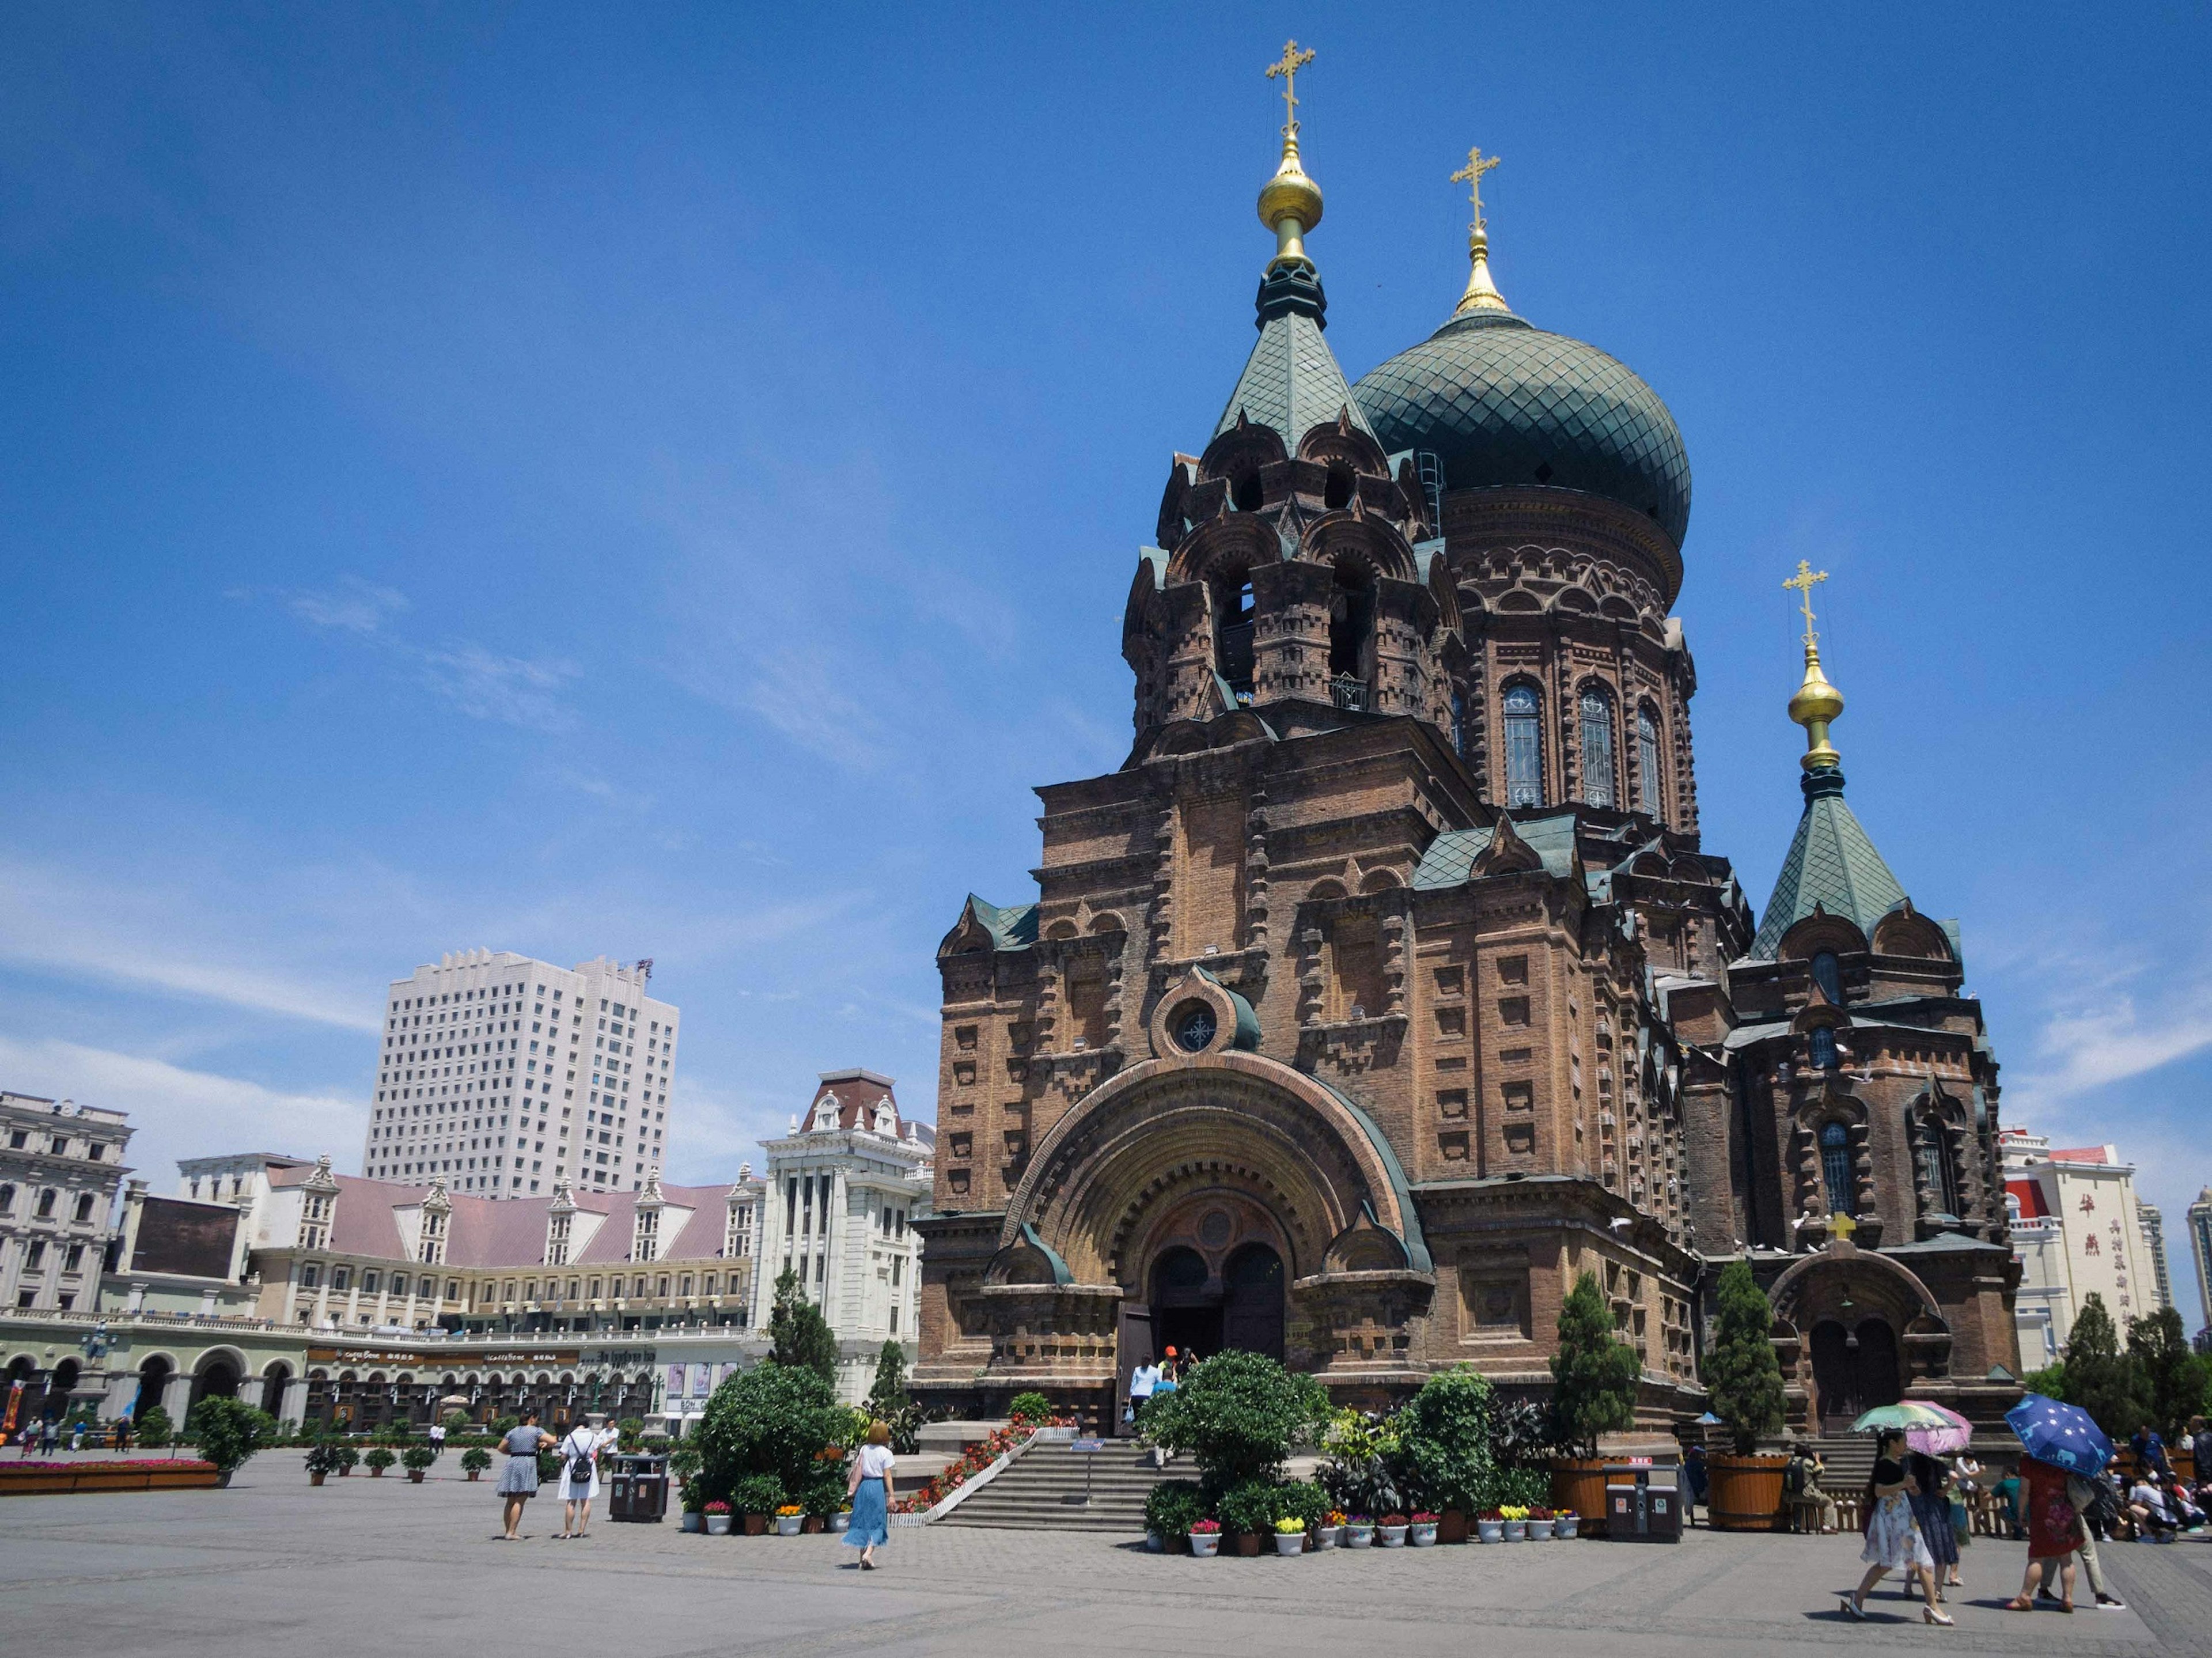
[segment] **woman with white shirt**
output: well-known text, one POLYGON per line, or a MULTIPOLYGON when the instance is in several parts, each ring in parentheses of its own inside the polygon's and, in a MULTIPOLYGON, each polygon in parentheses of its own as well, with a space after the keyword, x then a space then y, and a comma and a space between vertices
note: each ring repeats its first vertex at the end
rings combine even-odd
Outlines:
POLYGON ((862 1551, 858 1564, 861 1570, 874 1570, 873 1548, 886 1544, 889 1503, 892 1491, 893 1455, 890 1448, 890 1430, 884 1421, 872 1421, 853 1463, 847 1491, 853 1509, 842 1541, 862 1551))
POLYGON ((578 1421, 558 1446, 562 1468, 557 1496, 564 1505, 564 1529, 554 1540, 583 1538, 587 1529, 592 1504, 600 1492, 599 1456, 607 1443, 617 1436, 602 1429, 603 1415, 592 1412, 578 1421))

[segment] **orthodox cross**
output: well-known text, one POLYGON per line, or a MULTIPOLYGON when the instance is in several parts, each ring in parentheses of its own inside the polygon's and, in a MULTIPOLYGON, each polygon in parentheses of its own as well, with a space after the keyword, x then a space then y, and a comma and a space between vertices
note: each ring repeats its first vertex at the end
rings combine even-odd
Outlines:
POLYGON ((1265 70, 1267 78, 1282 78, 1285 82, 1283 92, 1286 110, 1285 136, 1294 136, 1298 129, 1294 112, 1297 102, 1294 91, 1295 76, 1300 68, 1314 60, 1316 53, 1310 49, 1300 51, 1293 39, 1286 41, 1281 59, 1265 70))
POLYGON ((1814 614, 1810 603, 1810 594, 1814 586, 1828 579, 1828 572, 1813 572, 1808 562, 1801 559, 1796 576, 1784 580, 1785 590, 1796 590, 1801 592, 1801 603, 1806 627, 1805 641, 1808 647, 1816 643, 1814 628, 1814 614))
POLYGON ((1498 165, 1502 158, 1492 156, 1485 159, 1478 146, 1469 149, 1467 166, 1451 175, 1451 181, 1469 183, 1474 218, 1472 228, 1479 232, 1485 228, 1481 209, 1480 188, 1482 177, 1498 165))
POLYGON ((1848 1213, 1836 1212, 1831 1213, 1826 1226, 1832 1239, 1848 1242, 1858 1226, 1855 1218, 1848 1213))

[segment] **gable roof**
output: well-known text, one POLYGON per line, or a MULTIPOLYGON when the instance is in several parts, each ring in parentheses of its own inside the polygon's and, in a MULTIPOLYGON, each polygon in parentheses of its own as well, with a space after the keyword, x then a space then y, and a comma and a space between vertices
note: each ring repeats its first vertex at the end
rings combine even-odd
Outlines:
POLYGON ((1802 780, 1807 803, 1748 956, 1754 960, 1775 960, 1780 941, 1792 926, 1819 910, 1850 920, 1870 939, 1880 918, 1905 902, 1906 894, 1844 799, 1841 772, 1827 769, 1809 774, 1802 780))
MULTIPOLYGON (((1416 890, 1443 889, 1462 884, 1469 880, 1475 864, 1497 835, 1494 826, 1441 832, 1431 843, 1416 868, 1410 885, 1416 890)), ((1571 811, 1547 817, 1511 820, 1512 832, 1536 854, 1547 873, 1559 878, 1572 873, 1576 844, 1576 817, 1571 811)))

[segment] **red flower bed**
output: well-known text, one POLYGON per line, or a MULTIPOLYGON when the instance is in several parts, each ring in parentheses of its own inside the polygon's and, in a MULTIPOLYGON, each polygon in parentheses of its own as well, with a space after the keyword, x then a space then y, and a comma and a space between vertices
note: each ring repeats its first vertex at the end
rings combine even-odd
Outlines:
POLYGON ((1073 1418, 1052 1418, 1040 1422, 1024 1422, 995 1430, 986 1439, 969 1448, 960 1458, 915 1491, 897 1498, 891 1506, 891 1512, 908 1514, 926 1512, 1016 1447, 1026 1442, 1040 1428, 1076 1425, 1073 1418))
POLYGON ((214 1464, 194 1459, 143 1458, 128 1459, 100 1458, 71 1461, 8 1459, 0 1461, 0 1476, 20 1472, 41 1473, 110 1472, 125 1473, 179 1472, 215 1472, 214 1464))

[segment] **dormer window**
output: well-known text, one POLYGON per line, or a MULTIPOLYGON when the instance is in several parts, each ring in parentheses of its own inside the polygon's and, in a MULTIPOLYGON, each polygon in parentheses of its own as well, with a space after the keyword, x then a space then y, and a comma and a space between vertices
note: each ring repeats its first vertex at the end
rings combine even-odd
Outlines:
POLYGON ((1832 1003, 1840 1005, 1844 1002, 1838 957, 1832 950, 1820 950, 1812 957, 1810 967, 1811 976, 1825 997, 1832 1003))

